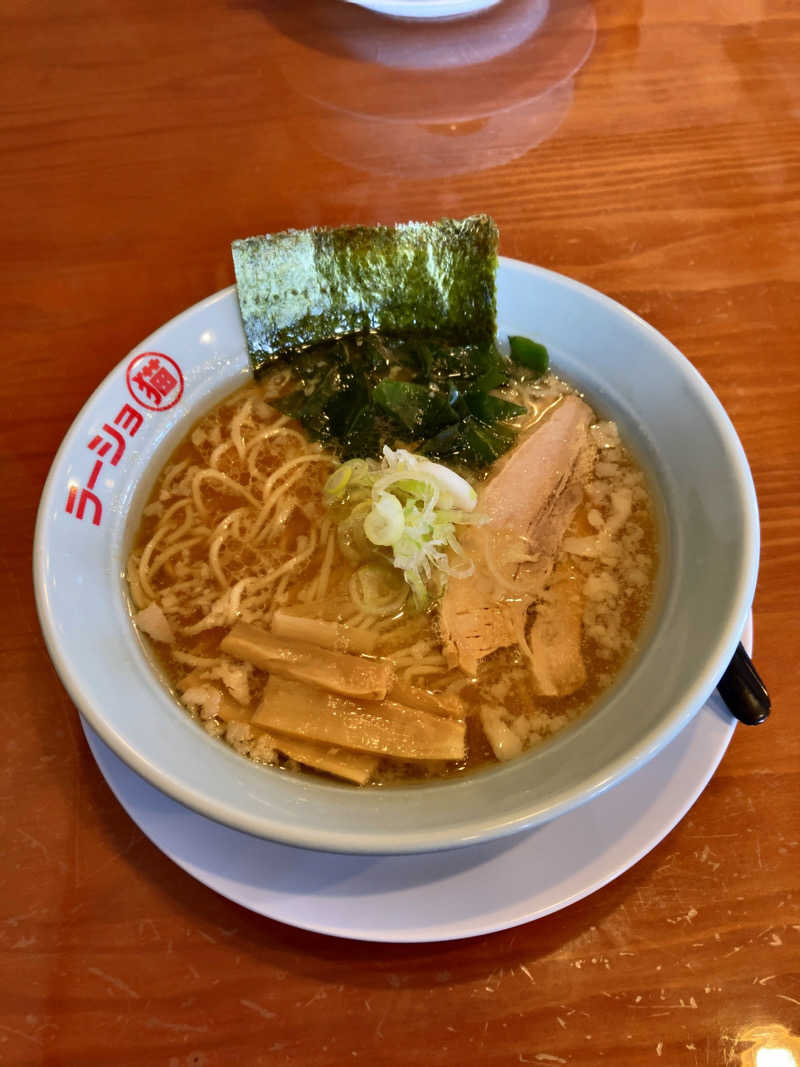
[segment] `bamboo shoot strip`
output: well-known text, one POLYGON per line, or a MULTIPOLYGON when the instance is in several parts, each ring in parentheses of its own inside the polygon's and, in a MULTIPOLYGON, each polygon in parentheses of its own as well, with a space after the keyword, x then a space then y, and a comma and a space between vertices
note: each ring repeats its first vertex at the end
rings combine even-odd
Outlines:
POLYGON ((294 737, 271 735, 275 748, 288 757, 304 765, 360 785, 368 784, 378 764, 378 757, 294 737))
POLYGON ((371 702, 349 700, 298 682, 273 677, 269 678, 263 699, 252 720, 256 724, 278 732, 365 752, 402 759, 460 760, 465 758, 465 723, 446 719, 390 701, 371 702))
POLYGON ((277 637, 298 640, 333 650, 372 654, 378 642, 378 635, 371 632, 348 626, 339 622, 312 618, 283 610, 276 610, 273 615, 271 627, 272 631, 277 637))
POLYGON ((281 638, 248 624, 237 623, 222 641, 220 647, 222 651, 282 677, 306 682, 345 696, 370 700, 383 700, 394 679, 394 668, 388 660, 372 660, 349 654, 333 651, 300 641, 281 638))
POLYGON ((395 682, 389 693, 389 698, 393 701, 403 704, 409 707, 454 719, 463 719, 466 713, 464 704, 455 693, 438 693, 405 683, 395 682))

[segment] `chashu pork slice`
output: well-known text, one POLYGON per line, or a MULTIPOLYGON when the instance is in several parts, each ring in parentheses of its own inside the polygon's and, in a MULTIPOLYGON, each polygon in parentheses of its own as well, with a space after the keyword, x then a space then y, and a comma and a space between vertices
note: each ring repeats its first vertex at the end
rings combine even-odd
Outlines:
POLYGON ((529 660, 534 693, 546 697, 561 697, 573 693, 585 683, 587 674, 581 648, 584 603, 582 577, 571 563, 562 561, 556 566, 547 589, 537 607, 536 616, 528 635, 528 645, 531 655, 529 660))
POLYGON ((593 418, 592 410, 577 395, 567 395, 499 465, 479 492, 477 509, 489 518, 487 524, 470 529, 461 542, 475 564, 475 573, 468 579, 450 579, 440 605, 440 629, 447 662, 474 676, 479 661, 498 649, 515 643, 525 647, 525 624, 529 606, 543 590, 554 567, 560 543, 583 496, 579 477, 590 449, 588 428, 593 418))

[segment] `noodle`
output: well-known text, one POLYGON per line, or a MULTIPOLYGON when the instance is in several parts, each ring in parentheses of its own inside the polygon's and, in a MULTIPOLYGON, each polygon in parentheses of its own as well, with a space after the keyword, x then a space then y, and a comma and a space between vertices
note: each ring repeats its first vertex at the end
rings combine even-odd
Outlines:
MULTIPOLYGON (((598 423, 592 429, 601 457, 585 482, 585 498, 561 543, 584 596, 584 655, 590 680, 573 695, 545 699, 531 695, 533 617, 517 611, 512 617, 516 647, 502 647, 480 663, 476 678, 455 667, 445 654, 436 609, 416 616, 409 607, 409 587, 380 554, 366 559, 326 509, 321 491, 337 460, 271 404, 289 388, 292 374, 282 367, 261 383, 241 389, 202 418, 166 464, 145 510, 126 568, 132 601, 142 614, 155 604, 174 640, 155 649, 171 685, 188 687, 186 704, 207 730, 258 761, 296 767, 296 761, 280 754, 280 739, 246 720, 267 685, 267 673, 220 650, 220 642, 238 622, 269 631, 276 609, 309 623, 308 633, 326 633, 392 665, 407 693, 425 692, 470 716, 468 757, 462 761, 381 759, 373 779, 383 783, 406 778, 453 775, 494 760, 490 737, 518 737, 522 747, 537 743, 584 712, 626 657, 650 596, 656 556, 654 524, 643 477, 620 444, 614 424, 598 423), (241 703, 241 722, 220 719, 221 700, 241 703)), ((453 540, 447 564, 450 582, 467 581, 477 569, 512 601, 528 589, 543 589, 539 553, 511 543, 484 559, 474 558, 453 540)), ((551 377, 514 384, 501 395, 528 410, 513 423, 524 434, 561 402, 569 387, 551 377)))

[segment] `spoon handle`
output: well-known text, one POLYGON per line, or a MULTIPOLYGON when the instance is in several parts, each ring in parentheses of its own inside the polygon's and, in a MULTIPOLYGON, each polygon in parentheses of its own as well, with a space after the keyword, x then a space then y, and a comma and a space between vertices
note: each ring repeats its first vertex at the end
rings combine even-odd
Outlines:
POLYGON ((746 725, 757 725, 764 722, 770 713, 771 703, 767 690, 746 651, 740 642, 718 685, 718 692, 731 713, 741 722, 746 725))

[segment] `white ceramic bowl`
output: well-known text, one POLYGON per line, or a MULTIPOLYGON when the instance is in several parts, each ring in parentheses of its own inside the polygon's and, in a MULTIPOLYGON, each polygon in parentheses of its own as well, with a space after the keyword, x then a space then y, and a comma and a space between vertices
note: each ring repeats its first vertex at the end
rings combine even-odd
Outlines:
POLYGON ((41 623, 53 662, 77 707, 112 750, 153 785, 200 813, 254 835, 305 847, 344 852, 402 853, 458 847, 534 826, 589 800, 645 763, 685 726, 709 697, 735 649, 754 595, 759 537, 756 500, 746 458, 723 408, 693 367, 664 337, 625 308, 583 285, 536 267, 502 258, 498 274, 500 333, 529 334, 548 345, 556 369, 586 392, 599 413, 615 418, 652 478, 661 515, 662 557, 656 604, 640 650, 617 683, 578 724, 518 760, 459 780, 414 787, 362 791, 253 765, 201 731, 165 689, 130 621, 122 570, 133 527, 159 468, 200 413, 247 380, 249 369, 235 292, 229 288, 187 310, 150 336, 110 373, 80 412, 56 456, 42 496, 34 549, 34 579, 41 623))

